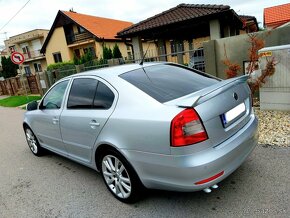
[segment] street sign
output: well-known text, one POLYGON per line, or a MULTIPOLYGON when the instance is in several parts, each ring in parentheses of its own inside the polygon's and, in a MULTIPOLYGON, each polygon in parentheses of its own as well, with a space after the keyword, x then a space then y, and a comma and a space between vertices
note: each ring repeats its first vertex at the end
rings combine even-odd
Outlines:
POLYGON ((13 52, 11 56, 11 60, 14 64, 18 64, 19 65, 23 63, 25 59, 23 54, 19 52, 13 52))

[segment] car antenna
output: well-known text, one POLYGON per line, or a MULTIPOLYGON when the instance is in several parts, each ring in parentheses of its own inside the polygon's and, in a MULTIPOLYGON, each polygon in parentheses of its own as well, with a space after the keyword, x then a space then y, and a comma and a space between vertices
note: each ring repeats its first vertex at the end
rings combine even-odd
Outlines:
POLYGON ((150 41, 148 45, 148 46, 144 55, 143 56, 141 61, 139 65, 142 66, 143 66, 144 61, 147 54, 148 50, 150 46, 150 41))

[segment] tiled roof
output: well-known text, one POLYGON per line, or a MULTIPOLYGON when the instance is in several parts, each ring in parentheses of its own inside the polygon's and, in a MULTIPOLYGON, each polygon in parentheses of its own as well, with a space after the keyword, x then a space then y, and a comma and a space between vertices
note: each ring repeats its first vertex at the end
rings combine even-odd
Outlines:
POLYGON ((253 16, 245 15, 239 15, 240 19, 244 21, 247 21, 257 19, 253 16))
POLYGON ((243 15, 239 15, 239 17, 243 22, 243 28, 247 28, 245 27, 250 26, 252 30, 257 31, 259 29, 257 20, 255 16, 243 15))
POLYGON ((175 23, 202 17, 214 14, 221 12, 230 10, 230 7, 226 5, 192 4, 181 4, 177 6, 161 13, 149 18, 134 25, 125 29, 118 33, 118 36, 121 36, 138 32, 145 30, 149 30, 158 27, 175 23))
POLYGON ((288 3, 286 4, 280 5, 272 7, 266 8, 264 10, 264 25, 269 26, 281 25, 289 21, 290 21, 290 3, 288 3))
POLYGON ((110 39, 115 39, 117 32, 132 25, 134 23, 124 21, 116 20, 107 18, 91 16, 92 15, 87 15, 74 12, 62 11, 62 12, 76 23, 90 32, 99 38, 110 39))

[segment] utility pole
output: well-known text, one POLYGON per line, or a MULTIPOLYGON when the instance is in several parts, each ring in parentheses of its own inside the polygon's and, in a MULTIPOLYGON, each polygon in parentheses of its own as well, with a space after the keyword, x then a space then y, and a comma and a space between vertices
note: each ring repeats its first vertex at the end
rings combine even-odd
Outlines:
MULTIPOLYGON (((7 40, 8 38, 7 38, 7 32, 0 32, 0 34, 4 34, 5 36, 4 40, 7 40)), ((3 48, 5 48, 5 45, 1 45, 1 43, 0 43, 0 50, 3 50, 3 48), (2 47, 4 47, 2 48, 2 47)), ((2 40, 1 40, 2 41, 2 40)), ((3 44, 4 44, 4 43, 3 44)))

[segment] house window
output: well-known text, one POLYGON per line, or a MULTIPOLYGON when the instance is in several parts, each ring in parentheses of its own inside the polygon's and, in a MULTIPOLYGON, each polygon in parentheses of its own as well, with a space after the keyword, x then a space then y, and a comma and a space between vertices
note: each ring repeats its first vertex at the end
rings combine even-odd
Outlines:
POLYGON ((30 76, 31 74, 31 70, 29 66, 24 66, 24 68, 26 76, 30 76))
POLYGON ((132 53, 128 51, 127 54, 129 60, 133 60, 133 58, 132 53))
POLYGON ((184 51, 184 45, 183 41, 171 40, 170 42, 171 52, 171 56, 176 56, 177 54, 175 53, 179 52, 184 51))
POLYGON ((42 70, 41 64, 39 63, 34 63, 34 66, 35 72, 41 72, 42 70))
POLYGON ((29 47, 27 46, 22 46, 22 50, 24 55, 25 55, 25 58, 31 58, 30 52, 29 51, 29 47))
POLYGON ((79 26, 77 27, 78 31, 79 34, 84 33, 85 33, 85 29, 79 26))
POLYGON ((75 49, 74 52, 75 56, 78 58, 80 58, 81 57, 80 52, 80 50, 79 49, 75 49))
POLYGON ((53 53, 54 62, 56 63, 61 62, 62 62, 62 60, 61 53, 59 52, 55 53, 53 53))
POLYGON ((201 48, 196 49, 191 56, 188 66, 191 68, 192 68, 205 72, 205 66, 204 55, 204 51, 203 47, 199 47, 201 48))
POLYGON ((15 52, 16 51, 15 46, 15 45, 11 46, 10 45, 9 49, 11 53, 15 52))
POLYGON ((95 50, 94 47, 87 47, 89 48, 85 48, 83 49, 84 53, 85 54, 89 52, 92 54, 93 58, 97 57, 96 56, 95 50))

